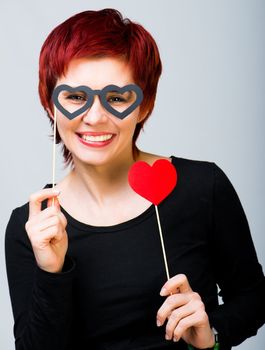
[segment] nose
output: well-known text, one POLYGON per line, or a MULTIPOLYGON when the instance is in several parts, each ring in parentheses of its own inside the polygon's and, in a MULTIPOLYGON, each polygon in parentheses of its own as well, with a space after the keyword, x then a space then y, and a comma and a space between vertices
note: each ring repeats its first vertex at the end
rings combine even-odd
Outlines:
POLYGON ((106 114, 107 113, 101 104, 100 100, 98 95, 95 95, 94 98, 93 102, 90 108, 84 113, 83 118, 82 118, 85 123, 92 125, 106 122, 108 118, 106 114))

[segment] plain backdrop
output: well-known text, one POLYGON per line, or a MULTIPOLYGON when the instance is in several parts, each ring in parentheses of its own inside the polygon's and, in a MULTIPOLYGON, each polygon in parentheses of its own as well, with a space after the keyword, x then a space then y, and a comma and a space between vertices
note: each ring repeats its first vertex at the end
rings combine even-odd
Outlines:
MULTIPOLYGON (((47 36, 54 27, 72 15, 88 9, 117 8, 124 15, 141 24, 153 35, 159 47, 163 64, 163 73, 160 81, 155 109, 137 145, 144 150, 163 155, 214 161, 225 171, 238 193, 247 216, 260 263, 264 266, 264 224, 265 190, 264 181, 265 161, 264 157, 265 143, 264 133, 265 91, 265 1, 251 0, 202 0, 102 1, 66 1, 2 0, 0 4, 1 133, 1 193, 0 296, 0 348, 4 350, 14 350, 13 319, 6 277, 4 250, 5 228, 13 208, 25 203, 31 193, 43 188, 52 179, 52 142, 48 136, 51 132, 49 122, 40 104, 37 91, 38 79, 38 59, 41 46, 47 36)), ((263 350, 265 342, 265 331, 264 326, 257 334, 236 348, 242 350, 263 350)), ((64 176, 61 154, 58 147, 56 181, 64 176)))

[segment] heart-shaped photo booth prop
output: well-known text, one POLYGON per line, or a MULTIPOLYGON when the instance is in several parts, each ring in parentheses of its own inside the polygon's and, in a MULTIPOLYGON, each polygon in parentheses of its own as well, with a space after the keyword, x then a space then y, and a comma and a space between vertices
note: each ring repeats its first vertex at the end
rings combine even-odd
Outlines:
POLYGON ((140 195, 148 200, 155 205, 157 205, 163 201, 173 190, 177 183, 177 172, 175 168, 171 163, 171 162, 165 159, 159 159, 151 166, 147 163, 143 161, 139 161, 133 164, 129 171, 128 176, 128 180, 130 185, 134 191, 140 195))
POLYGON ((130 84, 123 87, 119 87, 115 85, 109 85, 100 90, 93 90, 89 87, 84 85, 76 87, 72 87, 63 83, 55 88, 52 95, 52 99, 54 104, 60 112, 64 114, 70 121, 87 110, 93 105, 95 95, 99 96, 101 103, 105 109, 119 119, 123 119, 135 110, 139 106, 143 99, 143 93, 140 87, 135 84, 130 84))

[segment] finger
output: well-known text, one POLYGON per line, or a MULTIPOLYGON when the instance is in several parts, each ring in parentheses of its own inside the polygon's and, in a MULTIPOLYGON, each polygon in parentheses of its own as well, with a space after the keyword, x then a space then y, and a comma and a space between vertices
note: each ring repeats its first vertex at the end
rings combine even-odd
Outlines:
POLYGON ((48 207, 50 208, 46 208, 40 212, 39 213, 38 215, 35 215, 29 219, 29 222, 31 227, 38 226, 41 222, 46 220, 51 217, 59 215, 60 213, 56 207, 48 207))
POLYGON ((43 231, 48 228, 54 226, 61 225, 61 217, 60 219, 59 215, 54 215, 56 216, 52 216, 43 221, 40 222, 38 226, 34 229, 39 232, 43 231))
POLYGON ((193 291, 192 290, 189 283, 187 278, 186 275, 182 274, 177 274, 179 275, 176 275, 171 278, 165 283, 160 292, 160 295, 163 296, 169 295, 171 293, 178 293, 176 292, 185 293, 191 291, 193 291))
POLYGON ((157 313, 157 320, 160 326, 164 323, 167 318, 171 315, 172 311, 179 307, 188 303, 190 299, 188 295, 186 294, 174 294, 167 297, 167 298, 159 309, 157 313))
POLYGON ((206 313, 202 314, 198 309, 196 312, 186 317, 181 319, 178 324, 173 333, 174 341, 178 341, 182 336, 185 331, 189 328, 195 326, 204 322, 205 317, 204 314, 206 315, 206 313))
POLYGON ((65 227, 67 226, 67 220, 65 216, 61 210, 61 208, 59 200, 57 196, 52 198, 54 198, 54 205, 52 205, 52 199, 49 199, 48 202, 50 201, 51 203, 51 207, 54 207, 58 209, 58 214, 61 220, 62 225, 65 227))
POLYGON ((196 303, 193 303, 189 302, 189 303, 182 306, 172 311, 167 322, 165 332, 166 330, 166 338, 167 340, 172 339, 173 333, 175 329, 180 321, 182 319, 196 312, 197 310, 196 303))
POLYGON ((41 211, 41 202, 48 198, 51 198, 58 195, 60 192, 57 190, 49 188, 46 189, 42 189, 41 191, 36 192, 32 194, 31 195, 29 199, 29 218, 37 214, 41 211))
POLYGON ((64 214, 60 211, 59 214, 58 214, 61 221, 63 227, 66 228, 67 224, 67 220, 64 214))
POLYGON ((51 216, 40 222, 38 228, 40 231, 43 230, 48 227, 55 225, 61 226, 64 230, 66 228, 67 222, 67 221, 63 213, 61 212, 57 212, 56 214, 51 216))
POLYGON ((46 229, 38 233, 40 234, 36 235, 32 241, 32 244, 33 248, 43 249, 44 248, 52 242, 55 243, 61 240, 63 236, 63 232, 65 232, 59 228, 57 227, 59 226, 51 226, 46 229))
POLYGON ((56 208, 60 209, 60 204, 57 196, 53 196, 53 197, 48 199, 47 203, 47 207, 55 206, 56 208))
POLYGON ((39 214, 39 215, 32 218, 31 221, 26 224, 26 228, 28 235, 31 239, 34 239, 34 236, 39 234, 42 231, 48 228, 48 227, 55 226, 61 227, 62 230, 65 230, 67 225, 67 221, 63 213, 61 212, 53 212, 56 210, 55 207, 49 207, 51 208, 47 208, 39 214), (41 214, 43 216, 40 218, 41 214))
POLYGON ((48 204, 49 208, 55 208, 57 209, 56 214, 57 215, 59 216, 61 223, 65 229, 66 225, 67 227, 67 220, 64 214, 62 213, 60 205, 58 198, 59 197, 53 197, 53 198, 48 200, 48 204), (54 202, 53 200, 54 198, 54 202), (49 202, 50 200, 50 204, 49 202))

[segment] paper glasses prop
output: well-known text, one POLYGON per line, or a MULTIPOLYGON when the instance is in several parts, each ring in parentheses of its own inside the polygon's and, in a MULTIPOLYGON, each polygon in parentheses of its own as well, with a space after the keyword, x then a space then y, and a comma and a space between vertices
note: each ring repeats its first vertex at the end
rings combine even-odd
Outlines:
MULTIPOLYGON (((101 90, 93 90, 89 87, 84 85, 76 87, 72 87, 63 83, 55 88, 52 94, 52 100, 54 104, 54 121, 53 144, 52 171, 52 189, 55 185, 55 155, 56 137, 57 115, 57 109, 62 113, 70 120, 75 118, 89 109, 93 104, 95 95, 99 96, 101 103, 105 109, 119 119, 123 119, 135 110, 139 106, 143 99, 143 93, 140 87, 135 84, 131 84, 121 87, 114 85, 108 85, 101 90)), ((51 204, 54 205, 54 197, 51 204)))
POLYGON ((117 118, 122 119, 129 115, 135 108, 139 106, 143 99, 143 94, 141 88, 135 84, 130 84, 123 87, 119 87, 115 85, 109 85, 100 90, 93 90, 89 87, 84 85, 76 87, 72 87, 68 85, 64 84, 56 87, 53 92, 52 97, 53 102, 59 111, 64 114, 67 118, 71 120, 79 115, 83 113, 91 107, 93 103, 95 95, 99 96, 102 105, 106 110, 117 118))
POLYGON ((129 183, 133 190, 138 194, 148 200, 155 205, 156 214, 162 248, 167 278, 168 279, 170 278, 169 273, 162 232, 159 215, 158 208, 158 204, 162 202, 173 190, 177 183, 177 173, 175 167, 171 163, 171 162, 165 159, 159 159, 151 166, 143 161, 139 161, 133 164, 129 171, 128 178, 129 183))

